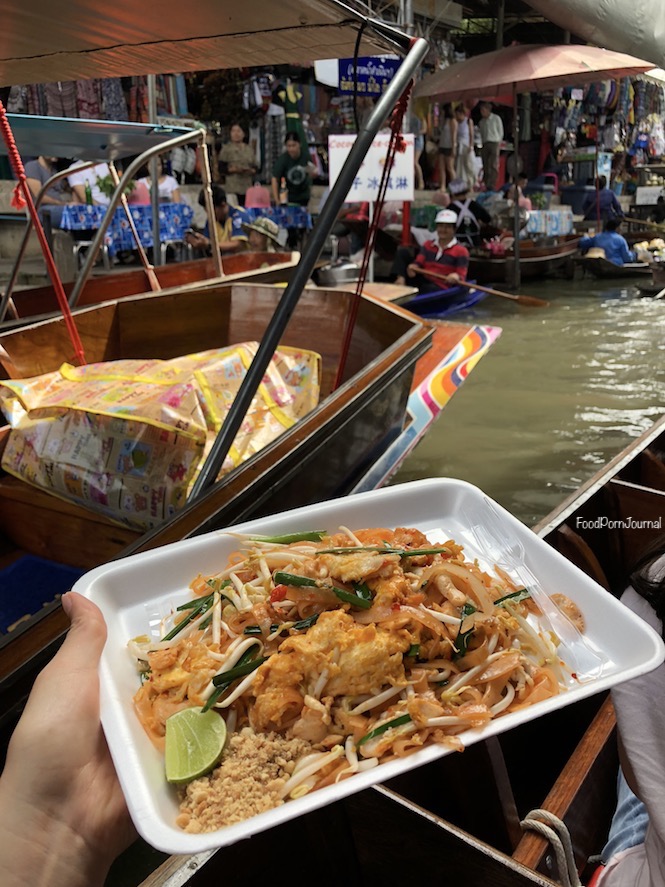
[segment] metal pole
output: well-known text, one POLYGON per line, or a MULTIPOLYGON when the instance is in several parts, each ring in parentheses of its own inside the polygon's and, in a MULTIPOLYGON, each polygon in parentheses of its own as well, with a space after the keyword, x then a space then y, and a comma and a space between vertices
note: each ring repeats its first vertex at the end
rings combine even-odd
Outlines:
POLYGON ((80 274, 70 295, 69 303, 72 308, 77 305, 81 292, 90 274, 107 230, 113 217, 114 212, 120 201, 120 196, 136 171, 140 169, 151 157, 168 149, 197 140, 201 141, 206 136, 202 131, 198 130, 190 133, 184 133, 155 146, 144 152, 128 165, 121 178, 120 182, 121 190, 116 189, 100 225, 87 252, 85 261, 80 274))
POLYGON ((520 256, 520 219, 519 204, 517 186, 517 181, 519 137, 519 114, 517 89, 515 84, 513 91, 513 104, 514 108, 513 123, 513 147, 514 169, 514 243, 513 248, 514 258, 513 285, 517 290, 521 283, 520 256))
MULTIPOLYGON (((159 190, 157 162, 157 154, 151 158, 149 166, 151 183, 152 226, 153 234, 153 252, 152 263, 155 267, 161 264, 161 240, 159 220, 159 190)), ((147 78, 148 94, 148 115, 150 123, 157 124, 156 78, 155 74, 148 74, 147 78)))
POLYGON ((505 17, 505 0, 499 0, 497 7, 496 27, 495 48, 500 50, 503 46, 505 17))
POLYGON ((375 136, 409 83, 415 71, 425 58, 429 44, 421 38, 410 41, 410 49, 392 81, 361 128, 327 200, 307 241, 300 260, 270 322, 267 330, 206 460, 192 488, 188 501, 192 502, 203 494, 216 480, 225 458, 233 442, 303 290, 314 269, 316 261, 375 136))
MULTIPOLYGON (((26 227, 10 277, 4 294, 0 303, 0 323, 4 320, 7 308, 11 300, 11 295, 16 284, 21 263, 22 262, 33 227, 32 217, 28 215, 26 227)), ((57 173, 47 180, 40 190, 34 202, 37 210, 39 208, 44 195, 54 183, 71 174, 72 170, 68 168, 57 173)), ((96 161, 88 161, 75 168, 78 171, 89 168, 95 165, 96 161)))

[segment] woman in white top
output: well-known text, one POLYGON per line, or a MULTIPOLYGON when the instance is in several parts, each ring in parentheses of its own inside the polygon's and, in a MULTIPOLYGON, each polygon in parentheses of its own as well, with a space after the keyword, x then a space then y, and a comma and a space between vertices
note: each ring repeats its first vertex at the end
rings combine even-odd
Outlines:
POLYGON ((455 158, 455 167, 456 177, 464 180, 472 190, 476 182, 476 173, 474 161, 475 156, 473 123, 464 106, 460 104, 454 111, 457 124, 457 152, 455 158))
MULTIPOLYGON (((174 177, 163 172, 163 163, 161 157, 157 157, 158 185, 158 196, 160 200, 170 202, 182 202, 179 189, 179 183, 174 177)), ((138 180, 138 183, 144 183, 150 192, 151 186, 151 179, 149 175, 138 180)))

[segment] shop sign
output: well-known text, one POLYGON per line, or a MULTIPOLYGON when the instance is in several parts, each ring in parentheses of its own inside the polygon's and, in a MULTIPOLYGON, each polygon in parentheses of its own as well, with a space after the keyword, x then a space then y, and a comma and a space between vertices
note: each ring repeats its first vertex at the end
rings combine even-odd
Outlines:
POLYGON ((380 96, 385 90, 397 71, 402 60, 399 56, 387 56, 351 58, 338 60, 339 76, 339 91, 345 93, 353 93, 357 91, 357 95, 376 97, 380 96))
MULTIPOLYGON (((355 178, 347 196, 347 202, 376 202, 386 160, 391 133, 381 133, 375 137, 355 178)), ((397 201, 414 201, 414 136, 406 133, 403 137, 405 144, 405 151, 396 151, 394 163, 389 175, 386 200, 397 201)), ((329 151, 329 183, 333 186, 356 139, 356 135, 329 135, 328 145, 329 151)))

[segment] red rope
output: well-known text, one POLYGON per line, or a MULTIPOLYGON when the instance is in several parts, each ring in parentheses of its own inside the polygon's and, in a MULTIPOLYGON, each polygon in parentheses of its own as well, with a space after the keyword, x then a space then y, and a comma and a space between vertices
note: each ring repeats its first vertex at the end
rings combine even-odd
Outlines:
POLYGON ((413 83, 411 82, 400 97, 391 115, 390 127, 391 133, 384 167, 374 207, 374 215, 370 222, 359 277, 346 324, 339 367, 333 389, 334 390, 341 384, 349 352, 352 335, 360 305, 362 291, 365 283, 371 256, 373 252, 380 219, 384 204, 390 176, 397 151, 404 152, 406 145, 402 135, 402 122, 408 106, 409 98, 413 83))
POLYGON ((21 158, 13 136, 3 103, 0 100, 0 127, 8 152, 8 156, 18 182, 13 193, 11 205, 18 209, 27 207, 40 243, 49 276, 52 282, 59 306, 64 318, 66 326, 74 351, 74 359, 81 365, 86 362, 82 343, 79 336, 64 289, 30 191, 21 158))

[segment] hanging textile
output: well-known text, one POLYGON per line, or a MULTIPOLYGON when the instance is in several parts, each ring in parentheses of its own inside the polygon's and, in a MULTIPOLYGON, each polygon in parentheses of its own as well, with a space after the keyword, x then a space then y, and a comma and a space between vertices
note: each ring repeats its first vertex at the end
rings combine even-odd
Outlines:
POLYGON ((57 81, 52 83, 48 83, 44 85, 47 107, 47 112, 48 116, 62 117, 78 117, 78 110, 76 98, 76 81, 57 81))
POLYGON ((265 137, 264 160, 262 168, 262 180, 269 182, 272 176, 273 167, 284 148, 284 143, 287 130, 286 118, 283 107, 271 105, 265 118, 264 129, 265 137))
POLYGON ((101 80, 102 102, 102 109, 104 118, 108 120, 125 121, 129 119, 127 104, 122 87, 120 78, 105 78, 101 80))
POLYGON ((301 145, 302 153, 308 154, 309 148, 307 140, 299 110, 299 103, 302 98, 302 92, 288 80, 286 84, 283 88, 278 90, 277 95, 283 105, 286 119, 286 128, 287 132, 296 132, 301 145))
POLYGON ((97 78, 92 80, 76 80, 76 91, 78 114, 77 116, 87 119, 99 119, 101 115, 101 109, 102 99, 100 82, 97 78))
POLYGON ((7 102, 7 112, 14 113, 24 114, 29 113, 28 109, 29 97, 29 88, 25 85, 11 86, 7 102))

